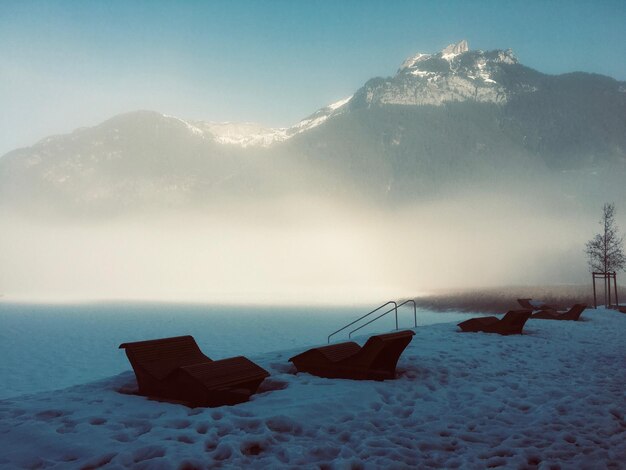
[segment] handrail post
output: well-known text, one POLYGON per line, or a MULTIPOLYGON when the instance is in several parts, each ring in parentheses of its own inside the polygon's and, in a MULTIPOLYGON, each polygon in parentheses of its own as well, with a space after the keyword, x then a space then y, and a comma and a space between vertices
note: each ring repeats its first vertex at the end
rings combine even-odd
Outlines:
POLYGON ((395 324, 396 328, 394 329, 398 330, 398 315, 397 304, 394 309, 395 311, 395 324))
MULTIPOLYGON (((416 303, 414 299, 408 299, 398 305, 396 306, 399 307, 400 307, 410 302, 413 304, 414 312, 414 326, 416 329, 417 325, 417 320, 416 303)), ((398 325, 396 325, 396 329, 398 329, 398 325)))

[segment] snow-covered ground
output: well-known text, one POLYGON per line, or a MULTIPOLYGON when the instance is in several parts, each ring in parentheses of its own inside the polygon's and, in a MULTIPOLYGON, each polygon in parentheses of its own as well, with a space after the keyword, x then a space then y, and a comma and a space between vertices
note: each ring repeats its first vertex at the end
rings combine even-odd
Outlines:
MULTIPOLYGON (((601 309, 585 311, 581 322, 529 320, 522 337, 457 332, 456 321, 417 327, 414 339, 398 362, 398 379, 383 382, 324 379, 296 373, 287 358, 314 344, 294 345, 287 350, 268 352, 264 344, 248 356, 272 373, 250 402, 231 407, 189 409, 183 406, 156 402, 132 394, 136 384, 131 370, 95 382, 0 400, 0 467, 7 468, 284 468, 622 468, 626 459, 626 341, 626 315, 601 309)), ((308 325, 297 333, 311 343, 324 342, 308 325)), ((210 340, 199 339, 200 346, 210 357, 222 358, 210 340)), ((246 342, 247 336, 234 346, 238 353, 254 346, 246 342)), ((341 320, 330 316, 323 337, 341 320)), ((153 336, 137 331, 129 340, 153 336)), ((26 350, 22 357, 27 364, 30 356, 26 350)))

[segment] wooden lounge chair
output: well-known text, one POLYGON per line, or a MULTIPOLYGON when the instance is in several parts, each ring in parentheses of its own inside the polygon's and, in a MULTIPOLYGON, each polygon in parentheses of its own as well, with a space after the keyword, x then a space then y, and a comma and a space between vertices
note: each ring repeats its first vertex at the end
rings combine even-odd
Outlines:
POLYGON ((331 378, 340 378, 360 380, 382 380, 395 378, 395 371, 398 359, 411 340, 415 333, 410 330, 403 330, 397 332, 371 336, 362 348, 356 342, 347 342, 311 349, 289 359, 296 367, 299 372, 306 372, 320 377, 331 378))
POLYGON ((556 307, 547 304, 541 301, 535 301, 530 298, 521 298, 516 300, 522 308, 522 309, 527 310, 535 311, 540 310, 556 310, 556 307))
POLYGON ((153 398, 179 402, 192 406, 211 406, 230 405, 246 401, 255 392, 262 381, 269 376, 268 372, 243 356, 214 361, 202 353, 192 336, 175 337, 121 344, 119 348, 124 349, 135 373, 140 394, 153 398))
POLYGON ((503 335, 518 334, 522 334, 523 326, 530 317, 533 311, 524 309, 525 310, 512 310, 506 313, 501 320, 494 316, 474 318, 465 321, 458 324, 463 332, 478 332, 497 333, 503 335))
POLYGON ((536 319, 561 320, 578 321, 582 312, 588 307, 583 304, 576 304, 567 311, 561 312, 554 310, 546 309, 532 315, 531 318, 536 319))

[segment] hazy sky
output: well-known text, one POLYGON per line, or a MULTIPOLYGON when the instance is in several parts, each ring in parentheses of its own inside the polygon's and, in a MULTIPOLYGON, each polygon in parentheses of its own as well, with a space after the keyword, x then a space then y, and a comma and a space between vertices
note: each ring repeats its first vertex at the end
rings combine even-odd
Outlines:
POLYGON ((512 48, 523 64, 551 74, 580 70, 601 73, 626 81, 626 1, 608 1, 318 1, 189 1, 185 2, 131 1, 0 1, 0 155, 16 147, 30 145, 47 135, 67 132, 81 126, 92 126, 118 113, 138 109, 151 109, 185 118, 224 121, 253 121, 272 126, 289 126, 324 105, 350 95, 370 77, 393 75, 404 58, 417 52, 434 52, 459 39, 467 39, 472 49, 512 48))

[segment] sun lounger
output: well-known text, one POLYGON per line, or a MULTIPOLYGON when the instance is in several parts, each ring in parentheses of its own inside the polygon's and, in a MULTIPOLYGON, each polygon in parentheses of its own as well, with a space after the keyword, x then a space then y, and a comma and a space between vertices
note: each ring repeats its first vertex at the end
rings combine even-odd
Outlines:
POLYGON ((563 312, 558 312, 560 311, 546 309, 532 315, 531 318, 536 319, 561 320, 578 321, 582 313, 587 307, 583 304, 575 304, 572 308, 567 311, 563 312))
POLYGON ((534 311, 541 310, 556 310, 556 307, 549 305, 544 302, 540 301, 536 301, 532 299, 528 298, 517 299, 517 301, 522 308, 522 309, 534 311))
POLYGON ((503 335, 518 334, 522 334, 522 330, 524 325, 533 311, 525 309, 523 310, 512 310, 506 313, 501 320, 494 316, 474 318, 465 321, 458 324, 463 332, 478 332, 497 333, 503 335))
POLYGON ((532 304, 531 303, 532 299, 528 298, 523 298, 525 299, 517 299, 517 301, 522 308, 524 309, 533 310, 537 308, 537 307, 532 304))
POLYGON ((296 367, 299 372, 307 372, 318 377, 363 380, 369 379, 376 380, 395 379, 396 366, 400 356, 412 339, 414 332, 409 330, 405 330, 397 332, 371 336, 362 348, 356 342, 347 342, 311 349, 289 359, 296 367))
POLYGON ((269 376, 268 372, 243 356, 214 361, 202 353, 192 336, 175 337, 121 344, 119 348, 124 349, 136 376, 140 395, 179 402, 192 406, 211 406, 230 405, 246 401, 255 392, 262 381, 269 376))

